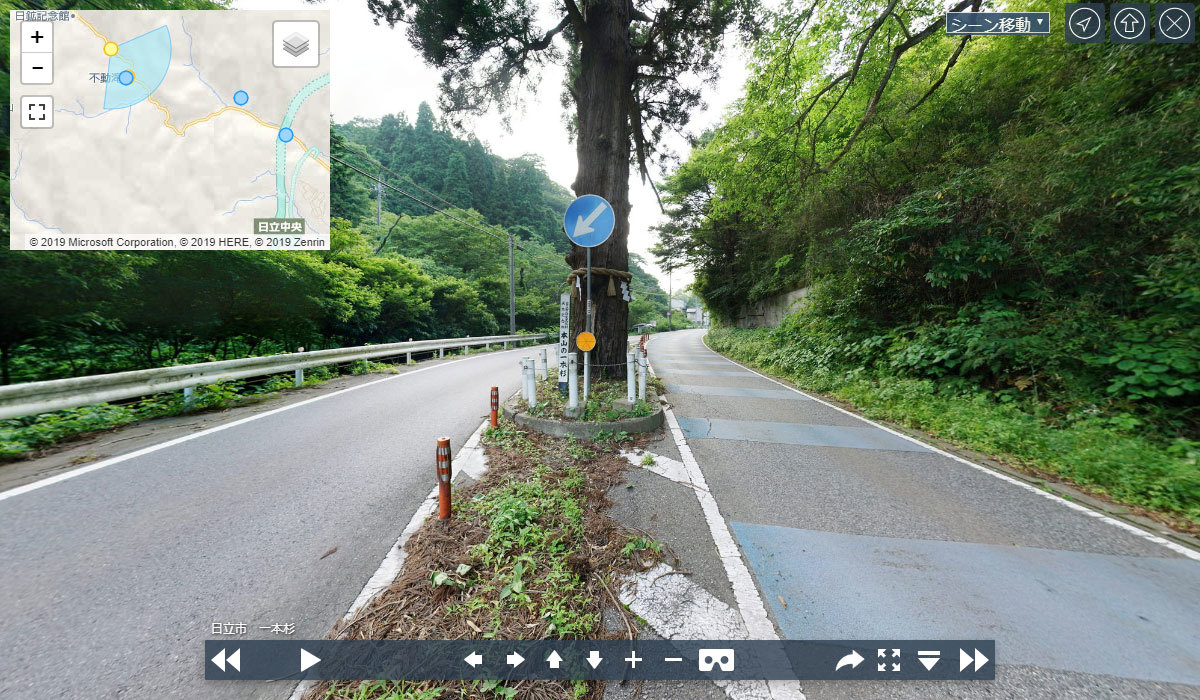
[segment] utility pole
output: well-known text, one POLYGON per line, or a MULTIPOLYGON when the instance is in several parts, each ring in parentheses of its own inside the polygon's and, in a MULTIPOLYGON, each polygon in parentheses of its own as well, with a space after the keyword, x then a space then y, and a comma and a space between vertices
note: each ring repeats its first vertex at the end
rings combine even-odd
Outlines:
POLYGON ((511 233, 508 236, 509 264, 509 270, 510 302, 509 317, 510 322, 509 329, 510 335, 516 335, 515 310, 515 294, 514 271, 514 239, 511 233))
POLYGON ((673 269, 668 267, 668 308, 667 313, 668 327, 668 331, 673 330, 672 323, 673 304, 672 287, 673 278, 672 275, 673 269))
POLYGON ((380 170, 377 180, 377 225, 381 225, 383 188, 382 177, 382 170, 380 170))

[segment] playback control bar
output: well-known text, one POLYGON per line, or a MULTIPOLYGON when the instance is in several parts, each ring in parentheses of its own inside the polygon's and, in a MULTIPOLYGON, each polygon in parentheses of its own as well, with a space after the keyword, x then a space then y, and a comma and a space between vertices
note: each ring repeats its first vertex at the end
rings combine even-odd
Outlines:
POLYGON ((510 641, 490 640, 362 641, 340 640, 205 640, 205 679, 212 680, 512 680, 995 680, 995 640, 732 641, 728 640, 526 640, 510 641))

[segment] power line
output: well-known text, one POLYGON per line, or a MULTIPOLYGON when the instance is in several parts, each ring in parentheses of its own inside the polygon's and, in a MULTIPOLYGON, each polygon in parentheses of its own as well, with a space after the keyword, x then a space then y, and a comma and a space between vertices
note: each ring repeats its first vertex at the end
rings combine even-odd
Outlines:
MULTIPOLYGON (((503 240, 514 237, 501 229, 489 230, 462 219, 390 183, 385 182, 379 177, 374 177, 365 171, 350 163, 330 153, 329 158, 384 186, 429 208, 459 223, 498 239, 503 240), (506 238, 499 238, 502 234, 506 238)), ((533 252, 514 242, 513 246, 532 258, 565 265, 566 261, 546 257, 533 252)), ((642 294, 662 296, 670 300, 670 295, 664 292, 647 289, 635 288, 630 282, 629 289, 642 294)), ((452 203, 409 180, 413 185, 417 188, 450 207, 459 208, 452 203)), ((383 171, 388 173, 397 178, 404 178, 379 163, 374 158, 362 153, 356 153, 371 161, 383 171)))
MULTIPOLYGON (((500 235, 504 236, 506 241, 509 237, 516 238, 502 229, 493 226, 491 230, 485 229, 471 223, 458 218, 442 209, 404 190, 389 183, 384 183, 380 177, 375 177, 347 162, 330 154, 331 158, 365 176, 431 209, 465 225, 493 236, 500 235)), ((514 247, 533 258, 565 266, 565 261, 540 255, 514 242, 514 247)), ((421 191, 442 202, 449 207, 457 209, 462 208, 433 193, 408 179, 408 182, 421 191)), ((361 153, 356 154, 366 158, 381 169, 397 178, 404 179, 404 177, 387 168, 371 157, 361 153)))

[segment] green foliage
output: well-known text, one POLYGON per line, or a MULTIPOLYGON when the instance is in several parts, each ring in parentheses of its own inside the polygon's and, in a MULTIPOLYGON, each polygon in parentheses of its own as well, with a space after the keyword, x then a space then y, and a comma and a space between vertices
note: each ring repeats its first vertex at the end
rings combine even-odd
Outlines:
MULTIPOLYGON (((1038 42, 968 41, 941 86, 929 93, 961 41, 938 31, 901 57, 877 105, 870 108, 894 47, 905 40, 901 21, 912 27, 935 21, 945 8, 914 0, 905 0, 868 46, 857 77, 821 93, 832 77, 854 64, 857 41, 887 3, 873 1, 862 5, 790 3, 770 18, 764 38, 755 45, 745 97, 669 179, 664 188, 672 219, 659 230, 661 256, 696 266, 696 290, 719 320, 733 322, 748 303, 804 286, 812 290, 800 309, 771 335, 772 363, 790 373, 837 384, 849 377, 872 375, 935 380, 940 391, 967 395, 985 388, 1000 402, 1052 404, 1055 423, 1090 416, 1137 424, 1156 442, 1200 437, 1200 147, 1192 126, 1200 120, 1200 51, 1155 44, 1071 46, 1059 34, 1038 42), (849 138, 869 110, 863 131, 849 138)), ((1040 1, 1025 9, 1057 10, 1062 6, 1040 1)))
MULTIPOLYGON (((594 377, 583 415, 578 419, 585 421, 614 421, 625 418, 645 416, 652 414, 656 409, 646 401, 636 400, 631 410, 619 410, 612 407, 615 401, 627 398, 627 384, 625 380, 613 380, 594 377)), ((559 390, 556 378, 552 377, 548 380, 537 382, 538 405, 530 411, 533 416, 563 418, 569 397, 564 397, 559 390)), ((592 438, 595 440, 616 438, 619 442, 622 432, 616 435, 598 433, 592 438)), ((582 386, 579 394, 582 401, 582 386)))
POLYGON ((658 554, 662 552, 663 547, 660 542, 640 536, 629 536, 621 551, 622 556, 631 557, 636 553, 644 551, 650 551, 658 554))
MULTIPOLYGON (((561 638, 576 638, 592 633, 598 621, 592 613, 581 613, 589 599, 582 579, 569 567, 567 556, 586 544, 583 529, 586 479, 577 467, 571 466, 558 473, 540 465, 532 477, 511 479, 475 497, 464 505, 469 515, 483 519, 489 532, 485 541, 472 548, 473 564, 455 574, 435 573, 434 585, 458 585, 465 590, 464 602, 451 605, 450 614, 470 614, 490 618, 492 627, 499 625, 499 612, 506 606, 524 606, 546 621, 548 634, 561 638)), ((507 423, 484 434, 486 442, 521 451, 520 432, 507 423)))

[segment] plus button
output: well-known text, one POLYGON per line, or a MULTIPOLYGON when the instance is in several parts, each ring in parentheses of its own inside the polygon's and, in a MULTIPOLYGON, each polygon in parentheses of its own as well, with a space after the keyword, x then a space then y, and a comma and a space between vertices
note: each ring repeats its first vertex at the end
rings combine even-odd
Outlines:
POLYGON ((31 37, 35 42, 35 43, 39 43, 42 38, 46 38, 45 36, 40 34, 40 29, 34 33, 31 37))
POLYGON ((643 660, 642 658, 637 656, 635 651, 631 651, 631 656, 624 659, 630 663, 632 668, 636 669, 637 663, 643 660))

